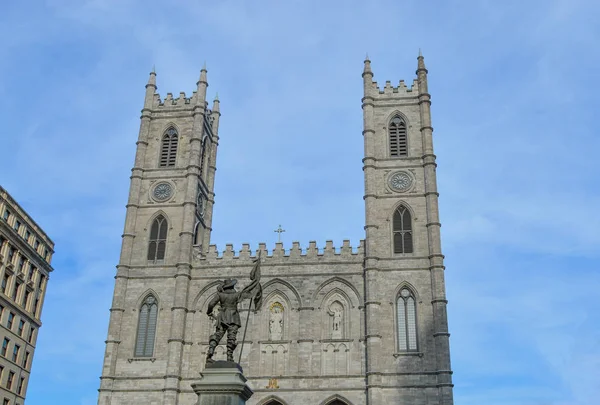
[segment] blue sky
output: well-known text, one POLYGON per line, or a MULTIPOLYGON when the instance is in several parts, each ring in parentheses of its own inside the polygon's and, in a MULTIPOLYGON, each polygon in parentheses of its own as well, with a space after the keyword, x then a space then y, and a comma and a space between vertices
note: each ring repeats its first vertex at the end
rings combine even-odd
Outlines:
POLYGON ((444 250, 456 404, 466 405, 590 405, 600 398, 600 305, 598 300, 600 241, 600 166, 596 155, 600 145, 597 129, 599 68, 600 4, 592 0, 420 1, 217 1, 52 0, 2 3, 0 7, 0 181, 58 244, 26 404, 95 405, 117 259, 147 73, 156 65, 159 93, 193 92, 202 63, 207 62, 210 98, 218 91, 222 107, 213 240, 217 245, 266 242, 272 248, 277 236, 273 231, 281 222, 285 247, 297 240, 305 247, 310 240, 358 243, 363 238, 362 115, 360 108, 362 60, 368 51, 377 82, 413 80, 418 49, 422 47, 429 73, 444 250))

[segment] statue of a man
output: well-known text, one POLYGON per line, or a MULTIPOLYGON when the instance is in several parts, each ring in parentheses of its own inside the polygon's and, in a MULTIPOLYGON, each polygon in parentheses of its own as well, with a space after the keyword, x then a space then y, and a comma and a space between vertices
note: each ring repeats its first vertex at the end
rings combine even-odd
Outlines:
POLYGON ((207 363, 213 362, 212 358, 215 350, 225 333, 227 333, 227 361, 234 361, 233 357, 233 353, 237 345, 237 334, 238 330, 241 326, 241 322, 238 310, 238 303, 247 298, 253 298, 255 303, 255 308, 258 309, 262 298, 262 289, 259 282, 260 276, 259 266, 260 262, 258 258, 250 275, 252 282, 241 291, 239 292, 235 290, 236 279, 227 279, 223 281, 222 285, 217 288, 217 295, 209 302, 207 310, 207 315, 212 316, 213 310, 218 303, 220 308, 216 317, 216 329, 214 334, 209 337, 209 346, 206 359, 207 363))
POLYGON ((280 305, 274 305, 271 311, 269 323, 269 328, 270 336, 271 340, 281 340, 283 335, 283 321, 284 323, 282 309, 280 305))
POLYGON ((332 338, 337 339, 342 338, 343 333, 342 329, 342 325, 343 307, 339 303, 335 302, 329 307, 328 313, 332 318, 332 338))

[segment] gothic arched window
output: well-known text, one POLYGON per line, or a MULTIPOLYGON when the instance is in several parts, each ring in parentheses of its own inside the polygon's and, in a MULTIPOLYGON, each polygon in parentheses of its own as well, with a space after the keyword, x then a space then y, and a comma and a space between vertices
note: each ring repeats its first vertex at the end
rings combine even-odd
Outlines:
POLYGON ((417 351, 417 336, 416 313, 416 303, 414 295, 408 288, 402 288, 397 299, 397 315, 398 337, 398 349, 400 352, 413 351, 417 351))
POLYGON ((174 127, 170 127, 163 136, 161 146, 160 162, 159 165, 161 167, 171 167, 175 166, 177 152, 178 142, 178 136, 177 132, 174 127))
POLYGON ((401 205, 395 210, 393 217, 393 233, 394 253, 412 253, 413 251, 412 224, 410 211, 405 206, 401 205))
POLYGON ((335 399, 332 401, 327 403, 327 405, 347 405, 347 403, 339 399, 335 399))
POLYGON ((207 146, 208 138, 205 137, 203 142, 202 143, 201 157, 200 170, 200 176, 204 176, 203 175, 205 171, 205 163, 207 159, 206 155, 208 150, 207 146))
POLYGON ((140 308, 135 349, 134 357, 152 357, 154 350, 154 343, 156 332, 158 307, 156 298, 150 293, 144 300, 140 308))
POLYGON ((167 232, 168 224, 166 218, 161 214, 156 217, 152 224, 150 233, 150 237, 147 260, 156 263, 160 263, 164 260, 166 247, 167 232))
POLYGON ((399 116, 395 116, 390 122, 389 127, 389 137, 390 157, 400 157, 407 156, 407 130, 405 121, 399 116))

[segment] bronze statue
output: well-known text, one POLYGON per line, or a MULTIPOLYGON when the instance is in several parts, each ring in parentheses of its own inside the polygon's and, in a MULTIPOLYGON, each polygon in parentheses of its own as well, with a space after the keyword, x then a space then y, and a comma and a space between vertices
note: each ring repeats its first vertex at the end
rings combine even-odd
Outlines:
MULTIPOLYGON (((237 334, 238 330, 241 326, 241 322, 238 310, 238 303, 248 298, 252 299, 248 312, 248 318, 253 301, 256 309, 260 308, 262 297, 262 288, 260 284, 260 252, 258 258, 254 261, 254 266, 250 274, 251 283, 239 292, 235 290, 236 279, 226 279, 217 289, 217 295, 209 302, 206 314, 212 318, 213 310, 218 303, 220 305, 220 309, 216 317, 216 329, 214 334, 210 336, 206 362, 210 363, 214 362, 213 357, 215 349, 223 337, 227 332, 227 361, 234 362, 233 353, 237 345, 237 334)), ((242 342, 242 349, 245 338, 245 330, 242 342)))

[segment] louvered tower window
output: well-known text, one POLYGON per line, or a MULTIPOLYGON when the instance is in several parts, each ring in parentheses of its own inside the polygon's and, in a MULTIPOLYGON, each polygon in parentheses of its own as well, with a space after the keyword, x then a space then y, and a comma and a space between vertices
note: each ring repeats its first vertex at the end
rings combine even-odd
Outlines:
POLYGON ((395 116, 391 121, 389 127, 390 157, 400 157, 407 156, 407 133, 406 124, 402 118, 395 116))
POLYGON ((167 130, 162 139, 160 159, 159 167, 174 167, 176 162, 177 149, 178 145, 178 135, 176 130, 172 127, 167 130))
POLYGON ((202 143, 201 159, 200 168, 200 176, 202 177, 204 174, 205 170, 206 154, 208 149, 207 146, 208 138, 204 138, 204 140, 202 143))
POLYGON ((417 336, 416 313, 416 303, 414 295, 408 288, 403 288, 400 292, 397 302, 397 314, 398 336, 398 349, 400 352, 413 351, 417 351, 417 336))
POLYGON ((401 205, 395 210, 393 217, 393 231, 394 253, 412 253, 413 251, 412 224, 410 211, 405 206, 401 205))
POLYGON ((157 315, 158 311, 156 298, 152 295, 148 295, 144 300, 141 306, 139 316, 135 349, 135 357, 152 357, 153 353, 157 322, 157 315))
POLYGON ((167 232, 168 224, 166 219, 163 215, 159 215, 153 222, 151 227, 148 254, 148 261, 155 263, 160 263, 164 260, 166 247, 167 232))

